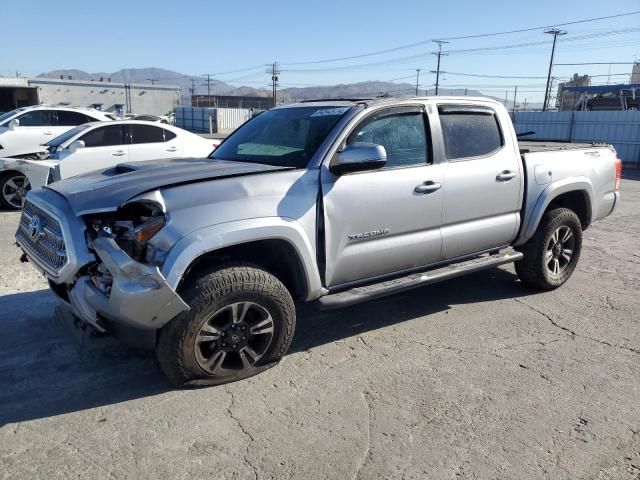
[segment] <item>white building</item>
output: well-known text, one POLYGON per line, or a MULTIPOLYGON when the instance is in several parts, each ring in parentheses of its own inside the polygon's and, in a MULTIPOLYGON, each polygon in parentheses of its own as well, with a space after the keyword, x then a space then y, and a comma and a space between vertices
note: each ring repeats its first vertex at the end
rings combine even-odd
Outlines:
POLYGON ((63 105, 91 107, 121 115, 125 113, 164 115, 173 110, 178 104, 180 96, 179 87, 174 85, 131 84, 106 81, 42 78, 0 78, 0 112, 8 111, 18 107, 39 104, 63 105))

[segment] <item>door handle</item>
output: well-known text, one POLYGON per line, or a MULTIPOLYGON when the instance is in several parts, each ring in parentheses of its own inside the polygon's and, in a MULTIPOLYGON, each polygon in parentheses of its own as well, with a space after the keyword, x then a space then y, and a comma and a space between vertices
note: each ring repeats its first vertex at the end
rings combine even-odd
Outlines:
POLYGON ((175 152, 177 151, 177 147, 171 147, 166 149, 167 152, 175 152))
POLYGON ((442 187, 441 183, 431 181, 427 181, 419 185, 414 188, 414 192, 418 194, 426 194, 434 192, 438 190, 442 187))
POLYGON ((53 135, 53 132, 51 131, 47 131, 42 133, 45 135, 53 135))
POLYGON ((125 154, 125 152, 123 151, 117 151, 112 153, 113 156, 124 156, 125 154))
POLYGON ((508 181, 516 177, 517 175, 516 173, 509 170, 504 170, 504 171, 497 175, 496 178, 497 181, 508 181))

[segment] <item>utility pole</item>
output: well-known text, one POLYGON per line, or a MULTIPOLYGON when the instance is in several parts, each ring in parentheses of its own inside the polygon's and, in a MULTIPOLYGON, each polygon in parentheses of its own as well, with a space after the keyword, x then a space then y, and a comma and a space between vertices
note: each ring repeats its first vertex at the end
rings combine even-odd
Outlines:
MULTIPOLYGON (((193 106, 193 100, 196 94, 196 91, 195 82, 194 78, 191 78, 191 88, 189 89, 191 97, 191 106, 193 106)), ((198 106, 197 103, 198 103, 196 98, 196 106, 198 106)))
POLYGON ((207 97, 206 106, 212 107, 211 106, 211 92, 212 78, 211 74, 205 74, 206 78, 206 83, 202 84, 202 85, 207 87, 207 97))
POLYGON ((155 85, 155 83, 157 80, 153 78, 147 78, 146 80, 151 82, 152 85, 155 85))
POLYGON ((543 33, 553 35, 553 41, 548 73, 543 106, 543 111, 546 111, 548 107, 548 102, 550 94, 550 86, 551 76, 554 58, 557 38, 559 36, 566 35, 568 31, 557 29, 548 29, 543 33))
POLYGON ((518 90, 517 84, 514 89, 513 107, 513 111, 515 114, 516 106, 517 89, 518 90))
POLYGON ((418 96, 419 82, 420 68, 417 68, 416 70, 417 74, 416 79, 416 88, 415 92, 416 96, 418 96))
POLYGON ((439 88, 439 80, 440 68, 441 56, 445 56, 449 54, 442 53, 442 45, 450 42, 439 40, 433 40, 438 46, 438 51, 431 53, 437 56, 437 68, 435 73, 436 73, 435 94, 437 97, 439 88))
POLYGON ((267 73, 271 75, 272 85, 272 97, 273 107, 277 107, 277 93, 278 81, 280 72, 279 67, 277 61, 267 66, 266 74, 267 73))

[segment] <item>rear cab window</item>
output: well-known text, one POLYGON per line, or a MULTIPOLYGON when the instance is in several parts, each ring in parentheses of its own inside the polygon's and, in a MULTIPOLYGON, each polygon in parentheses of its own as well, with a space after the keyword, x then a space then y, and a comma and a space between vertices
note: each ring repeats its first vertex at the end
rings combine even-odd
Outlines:
POLYGON ((504 140, 501 128, 495 111, 489 107, 479 106, 451 105, 440 105, 438 109, 447 161, 487 156, 501 149, 504 145, 504 140))

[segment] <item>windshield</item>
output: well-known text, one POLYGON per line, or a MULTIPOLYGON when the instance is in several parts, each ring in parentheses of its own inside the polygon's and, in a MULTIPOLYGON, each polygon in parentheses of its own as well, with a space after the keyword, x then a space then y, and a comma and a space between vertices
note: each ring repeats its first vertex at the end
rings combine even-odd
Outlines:
POLYGON ((8 119, 18 113, 26 109, 24 108, 18 108, 0 115, 0 125, 4 121, 8 119))
POLYGON ((49 152, 53 153, 57 148, 79 133, 92 126, 88 124, 83 124, 67 131, 59 136, 54 138, 45 144, 48 148, 49 152))
POLYGON ((239 128, 211 154, 210 158, 224 160, 241 161, 299 168, 305 168, 318 147, 338 121, 350 107, 311 107, 302 107, 275 109, 265 112, 255 117, 239 128))

